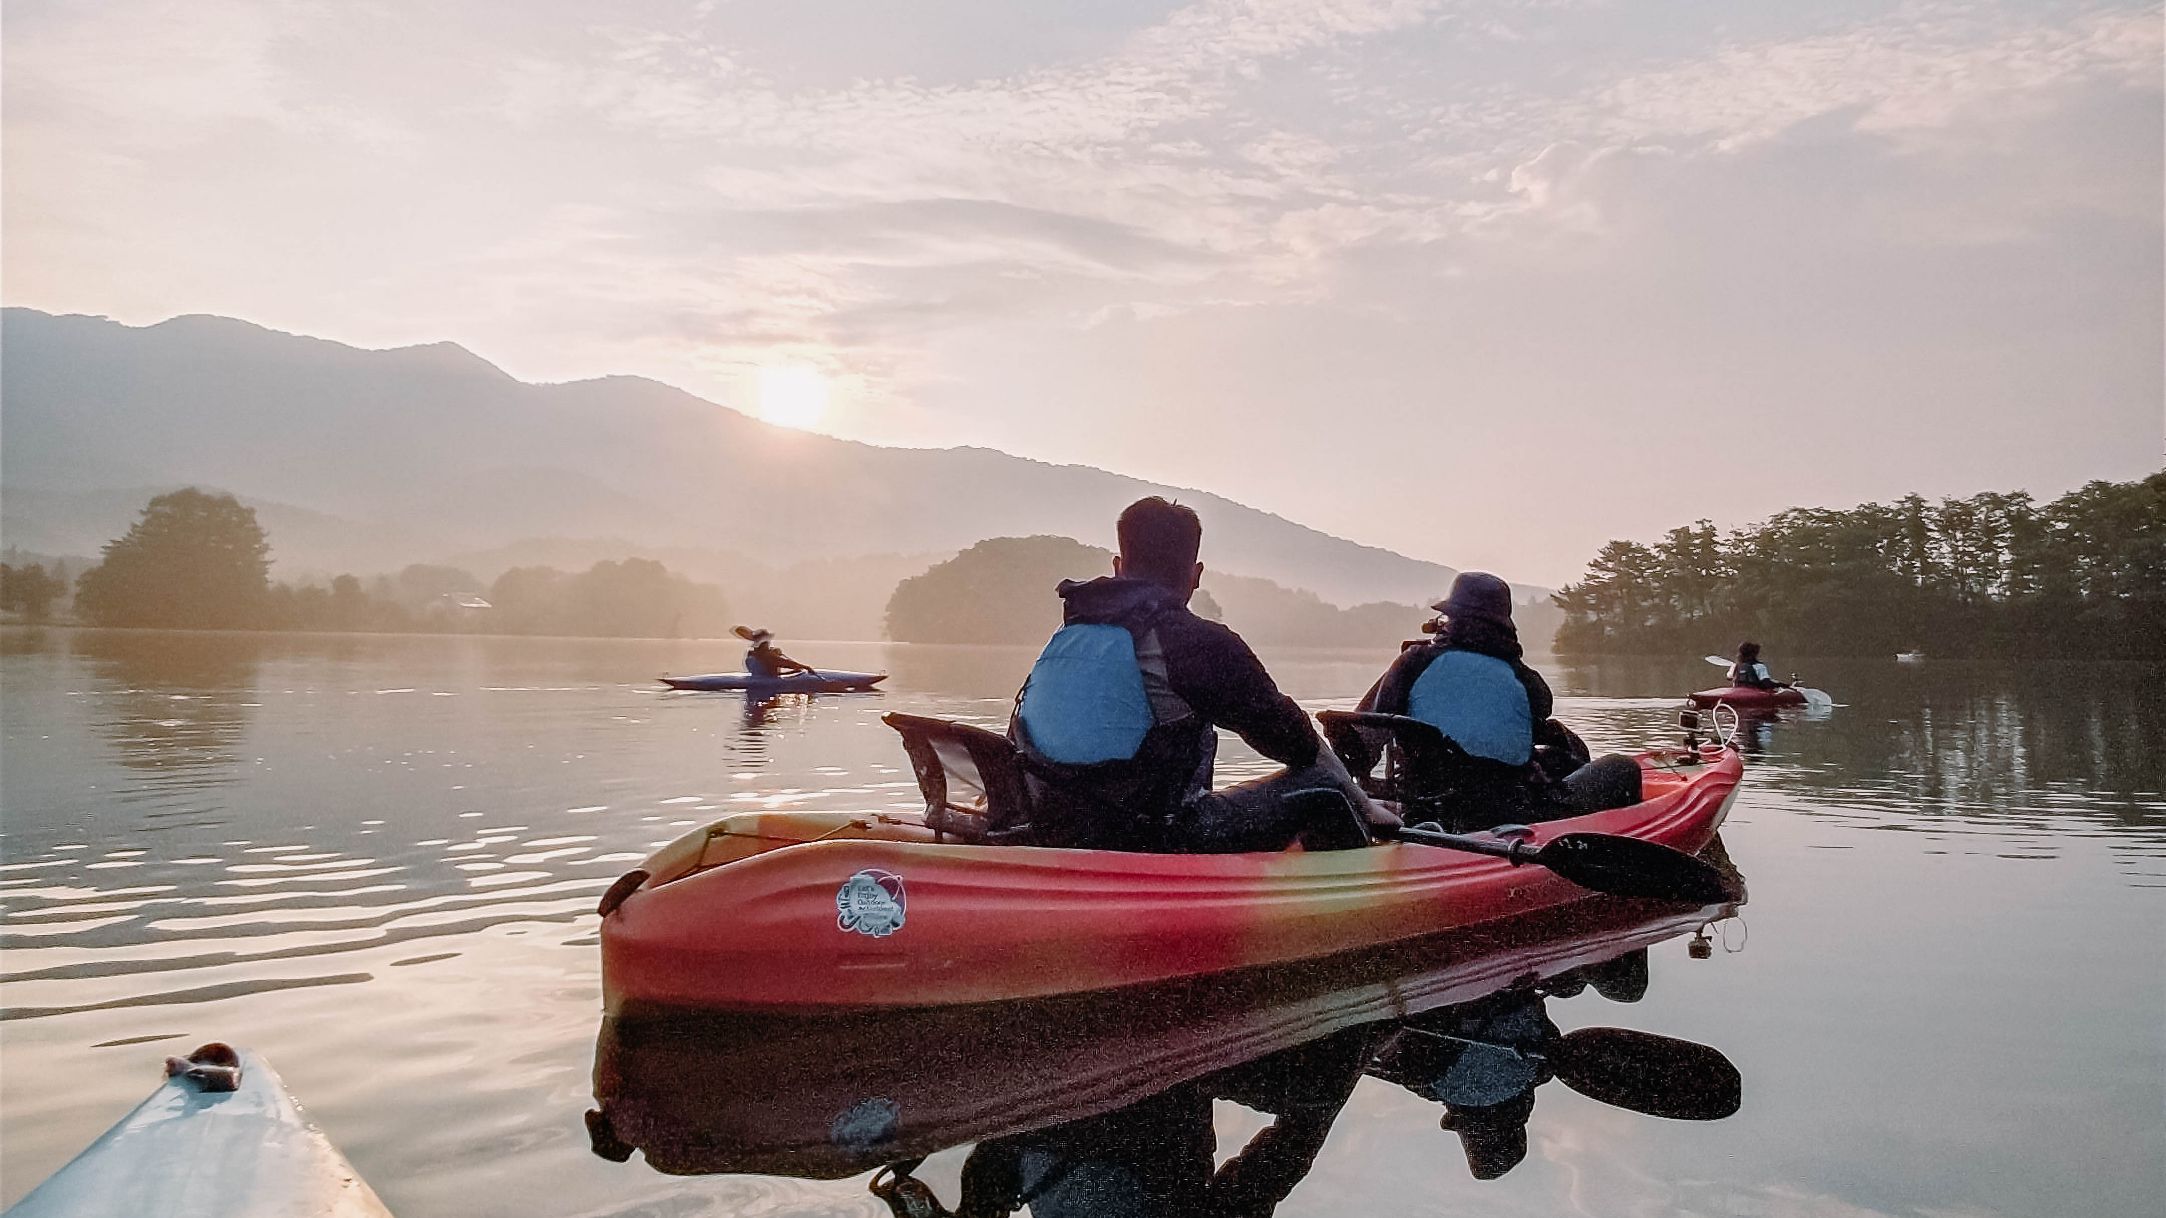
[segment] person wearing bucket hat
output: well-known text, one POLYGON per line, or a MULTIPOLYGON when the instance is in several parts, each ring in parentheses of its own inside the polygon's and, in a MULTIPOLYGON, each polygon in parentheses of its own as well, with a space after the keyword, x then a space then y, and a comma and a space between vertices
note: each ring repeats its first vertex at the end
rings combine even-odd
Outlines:
POLYGON ((1584 746, 1553 718, 1554 696, 1542 676, 1525 663, 1512 612, 1511 585, 1494 574, 1473 571, 1457 574, 1446 597, 1432 605, 1442 618, 1430 641, 1407 645, 1361 701, 1359 710, 1412 717, 1434 726, 1468 755, 1453 784, 1462 810, 1448 830, 1467 831, 1509 822, 1551 819, 1638 802, 1640 797, 1639 766, 1630 757, 1610 756, 1585 764, 1584 746), (1550 753, 1571 756, 1555 777, 1537 761, 1537 741, 1556 745, 1550 753))
POLYGON ((790 658, 774 645, 772 632, 762 628, 749 628, 741 625, 732 629, 734 634, 753 645, 744 655, 744 669, 751 676, 770 679, 797 672, 812 673, 814 669, 790 658))

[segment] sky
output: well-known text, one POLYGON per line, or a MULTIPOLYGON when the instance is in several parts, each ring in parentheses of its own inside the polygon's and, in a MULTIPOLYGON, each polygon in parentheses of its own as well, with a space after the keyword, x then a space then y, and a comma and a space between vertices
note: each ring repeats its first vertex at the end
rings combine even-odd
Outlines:
POLYGON ((827 433, 884 444, 988 447, 1211 490, 1353 539, 1536 583, 1572 580, 1600 544, 1707 518, 1736 527, 1786 507, 2024 488, 2047 498, 2094 478, 2138 478, 2160 468, 2166 416, 2162 297, 2162 18, 2159 4, 1348 0, 770 2, 9 0, 4 15, 4 217, 0 293, 8 303, 143 323, 210 312, 372 347, 452 339, 528 381, 637 372, 755 412, 763 384, 797 386, 787 411, 827 433))

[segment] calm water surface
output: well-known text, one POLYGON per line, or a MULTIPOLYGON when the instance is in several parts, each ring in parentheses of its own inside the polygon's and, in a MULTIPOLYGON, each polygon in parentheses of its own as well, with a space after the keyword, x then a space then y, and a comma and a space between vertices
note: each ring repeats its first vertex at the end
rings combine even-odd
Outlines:
MULTIPOLYGON (((1025 651, 838 644, 794 648, 826 664, 895 673, 886 694, 770 703, 661 692, 653 675, 735 667, 730 648, 706 643, 0 631, 0 945, 0 1200, 15 1200, 149 1091, 162 1055, 218 1038, 258 1047, 400 1215, 885 1214, 859 1176, 822 1182, 746 1174, 677 1176, 592 1155, 585 1126, 600 1025, 595 896, 654 845, 727 812, 755 807, 916 808, 914 786, 882 711, 999 720, 1030 657, 1025 651)), ((1475 1181, 1436 1103, 1377 1077, 1364 1077, 1280 1214, 2112 1215, 2159 1212, 2166 1192, 2166 675, 2105 687, 2107 668, 1843 663, 1810 666, 1841 707, 1753 731, 1745 787, 1723 836, 1752 893, 1701 961, 1675 936, 1652 944, 1646 997, 1626 1006, 1590 991, 1546 1004, 1559 1027, 1633 1027, 1718 1047, 1742 1074, 1742 1108, 1727 1120, 1687 1123, 1631 1113, 1553 1085, 1541 1088, 1523 1163, 1500 1179, 1475 1181)), ((1689 661, 1544 666, 1561 695, 1559 712, 1600 750, 1670 738, 1675 697, 1715 674, 1689 661)), ((1265 656, 1286 686, 1315 709, 1351 704, 1387 657, 1313 652, 1265 656)), ((1214 1112, 1224 1157, 1266 1119, 1223 1099, 1214 1112)), ((952 1203, 956 1151, 924 1170, 952 1203)), ((1258 767, 1233 746, 1221 770, 1237 777, 1258 767)), ((1069 1066, 1101 1049, 1078 1038, 1069 1066)), ((1104 1043, 1117 1066, 1135 1046, 1104 1043)))

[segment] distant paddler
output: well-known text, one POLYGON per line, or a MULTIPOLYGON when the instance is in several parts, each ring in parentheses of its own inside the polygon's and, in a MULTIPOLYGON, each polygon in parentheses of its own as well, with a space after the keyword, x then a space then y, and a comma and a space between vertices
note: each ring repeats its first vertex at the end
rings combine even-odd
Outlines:
POLYGON ((1729 676, 1734 686, 1770 691, 1790 688, 1790 684, 1776 681, 1772 676, 1768 667, 1760 658, 1761 647, 1757 642, 1747 641, 1739 645, 1734 662, 1730 665, 1729 676))
POLYGON ((762 628, 751 628, 741 625, 733 628, 733 634, 753 645, 745 654, 743 662, 746 673, 755 678, 772 680, 794 673, 818 674, 814 669, 789 657, 773 644, 773 632, 762 628))

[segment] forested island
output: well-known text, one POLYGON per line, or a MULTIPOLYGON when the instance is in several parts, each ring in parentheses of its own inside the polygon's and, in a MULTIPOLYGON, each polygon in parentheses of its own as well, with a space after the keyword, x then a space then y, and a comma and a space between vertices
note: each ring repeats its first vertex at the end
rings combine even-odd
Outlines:
POLYGON ((1755 638, 1779 655, 1880 656, 1920 649, 1935 657, 2006 655, 2105 659, 2166 658, 2166 472, 2131 483, 2094 482, 2042 506, 2024 492, 1981 494, 1931 503, 1916 494, 1846 510, 1797 508, 1727 534, 1705 519, 1671 530, 1659 542, 1612 541, 1591 561, 1585 578, 1554 595, 1566 617, 1555 638, 1558 652, 1578 654, 1699 654, 1755 638))
MULTIPOLYGON (((1054 590, 1062 579, 1087 579, 1111 573, 1112 553, 1065 536, 991 538, 898 585, 888 604, 886 627, 889 638, 904 642, 1040 644, 1060 625, 1062 605, 1054 590)), ((1421 623, 1433 613, 1418 605, 1377 602, 1341 609, 1309 591, 1284 587, 1272 581, 1216 572, 1206 566, 1203 582, 1190 607, 1199 615, 1228 624, 1254 646, 1332 646, 1394 648, 1405 638, 1418 637, 1421 623)), ((1541 632, 1555 613, 1547 604, 1522 607, 1541 632)))

